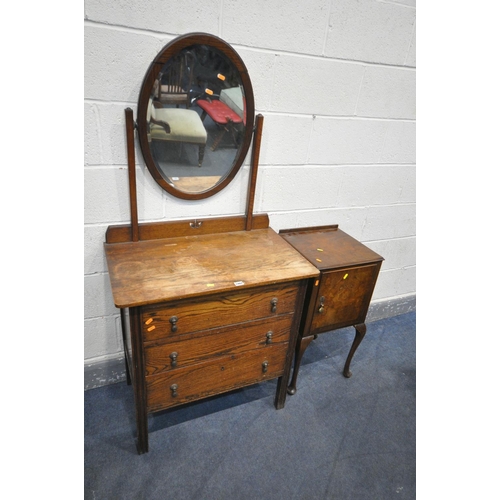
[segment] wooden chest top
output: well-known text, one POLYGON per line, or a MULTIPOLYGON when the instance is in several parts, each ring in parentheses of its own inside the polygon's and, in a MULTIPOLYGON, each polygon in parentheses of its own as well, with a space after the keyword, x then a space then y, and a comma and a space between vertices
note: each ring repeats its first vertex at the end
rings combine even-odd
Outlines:
POLYGON ((319 276, 318 270, 289 245, 271 228, 253 230, 170 238, 144 241, 104 244, 114 301, 117 308, 132 307, 203 295, 242 288, 261 286, 265 284, 278 283, 319 276))
POLYGON ((383 261, 382 257, 364 245, 335 226, 324 226, 324 227, 287 230, 281 232, 279 234, 320 270, 332 269, 369 263, 383 261))

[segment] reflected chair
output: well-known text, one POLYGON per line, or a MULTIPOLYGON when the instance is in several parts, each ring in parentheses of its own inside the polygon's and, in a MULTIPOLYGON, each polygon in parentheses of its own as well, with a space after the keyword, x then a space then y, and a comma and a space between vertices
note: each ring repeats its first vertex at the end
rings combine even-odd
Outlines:
POLYGON ((202 165, 207 139, 207 132, 197 112, 189 109, 155 107, 162 105, 158 103, 150 101, 147 112, 147 121, 149 125, 148 136, 149 141, 162 141, 193 144, 199 146, 198 161, 198 166, 201 167, 202 165))
POLYGON ((194 56, 189 52, 185 52, 180 54, 172 59, 172 60, 159 76, 160 84, 158 88, 158 92, 156 99, 163 104, 168 105, 174 105, 178 108, 181 105, 186 108, 190 108, 190 93, 193 79, 194 61, 194 56))

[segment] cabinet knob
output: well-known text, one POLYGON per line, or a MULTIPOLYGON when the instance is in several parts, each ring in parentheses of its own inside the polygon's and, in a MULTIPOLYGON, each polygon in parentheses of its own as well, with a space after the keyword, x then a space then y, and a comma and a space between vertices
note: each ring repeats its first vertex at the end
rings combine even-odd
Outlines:
POLYGON ((277 298, 273 298, 271 301, 271 312, 274 313, 277 311, 277 306, 278 300, 277 298))
POLYGON ((170 318, 169 321, 170 322, 172 326, 171 327, 171 331, 175 333, 176 332, 178 327, 177 328, 177 323, 178 319, 177 316, 174 316, 170 318))
POLYGON ((266 361, 262 363, 262 372, 265 373, 268 371, 268 363, 269 365, 268 361, 266 361))
POLYGON ((178 353, 176 352, 172 352, 169 356, 171 360, 171 367, 174 368, 177 366, 177 361, 178 353))
POLYGON ((178 385, 176 384, 172 384, 170 387, 172 393, 172 397, 177 397, 177 393, 178 385))
POLYGON ((270 344, 272 343, 272 339, 273 333, 274 332, 270 331, 268 333, 267 331, 266 338, 266 344, 270 344))
POLYGON ((324 311, 324 307, 325 297, 323 296, 320 297, 318 313, 322 314, 324 311))

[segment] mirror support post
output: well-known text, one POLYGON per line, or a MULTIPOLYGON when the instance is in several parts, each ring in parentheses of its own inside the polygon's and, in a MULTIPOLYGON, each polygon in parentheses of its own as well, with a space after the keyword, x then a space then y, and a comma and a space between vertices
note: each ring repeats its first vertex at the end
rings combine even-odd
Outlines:
POLYGON ((262 114, 258 114, 256 117, 256 122, 254 134, 254 138, 252 148, 251 168, 249 180, 249 184, 247 202, 246 226, 245 228, 247 231, 252 229, 252 223, 254 203, 256 183, 259 159, 262 131, 264 118, 262 114))
POLYGON ((138 216, 137 203, 136 178, 135 165, 134 127, 133 112, 131 108, 125 108, 126 126, 127 149, 128 161, 128 171, 130 200, 131 220, 132 234, 132 241, 136 242, 139 241, 138 216))

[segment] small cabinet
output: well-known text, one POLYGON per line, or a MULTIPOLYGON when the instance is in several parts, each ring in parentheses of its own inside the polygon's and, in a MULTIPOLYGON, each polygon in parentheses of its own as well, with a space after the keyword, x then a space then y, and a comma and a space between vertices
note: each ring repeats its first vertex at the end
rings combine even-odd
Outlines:
POLYGON ((355 338, 345 364, 343 372, 346 377, 351 377, 350 366, 353 355, 364 337, 366 330, 365 320, 381 266, 383 258, 379 255, 355 239, 339 229, 337 225, 279 231, 281 236, 297 250, 319 270, 321 276, 313 281, 308 291, 302 317, 300 331, 296 347, 294 369, 288 392, 293 395, 296 391, 296 384, 302 356, 311 341, 319 334, 350 326, 354 327, 356 331, 355 338))

